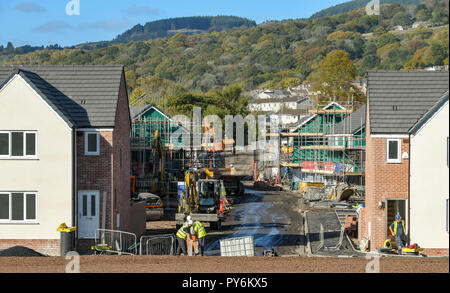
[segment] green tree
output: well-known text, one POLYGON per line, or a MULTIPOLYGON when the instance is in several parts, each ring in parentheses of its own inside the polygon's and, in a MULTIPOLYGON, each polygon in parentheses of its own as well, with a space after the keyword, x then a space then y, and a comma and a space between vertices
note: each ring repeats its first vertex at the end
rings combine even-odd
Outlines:
POLYGON ((405 12, 399 12, 395 14, 392 19, 391 24, 395 26, 397 25, 406 26, 411 26, 414 20, 410 14, 405 12))
POLYGON ((327 101, 347 101, 350 95, 354 95, 359 92, 352 84, 356 77, 356 70, 347 52, 341 50, 337 50, 330 53, 321 61, 313 78, 313 89, 321 92, 323 97, 327 101))
POLYGON ((382 34, 378 39, 376 43, 378 49, 379 48, 384 47, 385 45, 398 42, 399 40, 394 34, 387 32, 389 33, 382 34))

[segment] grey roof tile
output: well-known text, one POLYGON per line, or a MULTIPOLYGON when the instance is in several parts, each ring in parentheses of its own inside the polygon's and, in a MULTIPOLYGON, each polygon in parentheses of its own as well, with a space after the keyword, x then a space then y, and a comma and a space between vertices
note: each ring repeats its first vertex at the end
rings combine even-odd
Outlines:
POLYGON ((79 127, 115 127, 115 122, 116 110, 119 94, 120 85, 123 73, 123 65, 84 65, 80 66, 50 65, 0 65, 0 81, 7 79, 14 70, 20 69, 21 76, 26 78, 29 83, 43 95, 47 101, 63 118, 69 125, 79 127))
POLYGON ((371 133, 387 133, 406 134, 421 118, 432 107, 441 99, 444 93, 448 91, 449 87, 449 75, 448 71, 430 71, 419 70, 415 71, 368 71, 368 96, 371 133))
POLYGON ((349 115, 345 118, 338 124, 330 130, 327 134, 353 134, 360 130, 361 128, 365 126, 366 122, 366 105, 363 105, 358 109, 354 112, 349 115))

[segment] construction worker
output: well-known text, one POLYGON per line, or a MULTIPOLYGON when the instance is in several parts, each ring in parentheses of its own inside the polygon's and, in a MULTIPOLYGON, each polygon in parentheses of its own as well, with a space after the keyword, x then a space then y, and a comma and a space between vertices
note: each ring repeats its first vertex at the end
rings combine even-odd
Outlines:
POLYGON ((395 220, 389 227, 389 229, 391 233, 395 238, 397 245, 398 254, 401 255, 402 253, 402 247, 406 247, 407 241, 406 237, 407 233, 404 220, 403 221, 401 217, 398 213, 395 218, 395 220))
POLYGON ((206 236, 207 234, 205 229, 203 225, 200 221, 195 221, 193 225, 195 234, 197 235, 199 252, 201 256, 204 256, 204 253, 206 241, 206 236))
POLYGON ((236 169, 235 169, 233 164, 230 164, 230 174, 233 175, 236 173, 236 169))
POLYGON ((384 243, 383 248, 393 249, 392 248, 392 236, 389 236, 384 243))
POLYGON ((186 221, 181 228, 177 231, 176 236, 178 243, 177 255, 180 255, 181 251, 182 251, 185 256, 187 256, 187 244, 186 240, 188 236, 189 233, 190 235, 190 228, 192 225, 192 220, 187 219, 186 221), (189 224, 190 222, 190 226, 189 224))

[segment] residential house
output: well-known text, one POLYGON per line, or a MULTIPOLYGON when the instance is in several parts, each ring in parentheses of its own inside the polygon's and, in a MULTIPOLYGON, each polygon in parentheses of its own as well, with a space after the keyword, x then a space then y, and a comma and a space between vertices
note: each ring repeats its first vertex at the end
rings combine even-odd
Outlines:
POLYGON ((388 227, 394 220, 396 214, 400 214, 405 221, 411 244, 416 243, 425 249, 424 253, 429 255, 438 254, 448 255, 449 240, 448 233, 448 200, 449 196, 448 147, 449 130, 448 125, 448 105, 449 73, 444 71, 372 71, 368 73, 368 89, 366 143, 366 203, 360 214, 359 221, 359 240, 368 240, 370 251, 382 247, 389 233, 388 227))
POLYGON ((141 234, 145 231, 145 205, 132 203, 130 196, 130 134, 131 124, 124 68, 120 65, 94 66, 31 66, 0 66, 0 249, 22 245, 50 255, 59 255, 60 233, 56 231, 61 222, 77 228, 75 235, 78 250, 90 248, 98 228, 121 230, 141 234))
POLYGON ((418 22, 414 22, 412 26, 412 29, 416 29, 420 27, 424 27, 425 28, 429 26, 429 23, 426 21, 416 21, 418 22))
POLYGON ((277 112, 283 108, 295 109, 299 109, 305 101, 305 97, 295 96, 287 96, 289 97, 279 98, 255 99, 249 101, 248 107, 251 112, 257 112, 270 111, 277 112))

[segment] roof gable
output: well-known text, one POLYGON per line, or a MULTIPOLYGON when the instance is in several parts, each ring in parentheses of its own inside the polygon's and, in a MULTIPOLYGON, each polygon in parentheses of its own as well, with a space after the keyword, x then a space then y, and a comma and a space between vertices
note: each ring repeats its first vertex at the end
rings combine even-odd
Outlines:
POLYGON ((421 119, 419 119, 417 123, 411 128, 409 132, 412 134, 416 134, 425 124, 433 118, 435 114, 449 102, 449 92, 447 91, 443 96, 428 112, 423 115, 421 119))
POLYGON ((19 65, 16 66, 11 65, 7 66, 0 66, 0 80, 6 81, 13 71, 21 74, 33 88, 37 91, 62 118, 75 127, 114 127, 116 115, 118 99, 122 80, 123 70, 123 65, 97 65, 75 66, 19 65))

